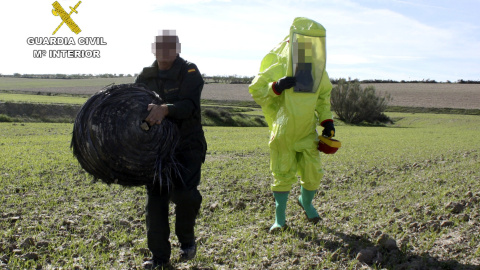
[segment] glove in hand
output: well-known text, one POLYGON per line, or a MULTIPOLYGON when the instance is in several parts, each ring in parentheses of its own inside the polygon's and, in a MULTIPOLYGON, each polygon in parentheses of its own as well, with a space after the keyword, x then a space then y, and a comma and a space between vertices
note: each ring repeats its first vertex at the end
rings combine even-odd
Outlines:
POLYGON ((325 121, 322 125, 324 128, 322 132, 322 135, 327 137, 331 137, 335 136, 335 129, 334 124, 332 120, 328 121, 325 121), (333 135, 332 133, 333 130, 333 135))
POLYGON ((286 89, 292 88, 296 83, 296 78, 294 77, 287 77, 285 76, 277 81, 275 84, 274 88, 276 92, 280 94, 286 89))

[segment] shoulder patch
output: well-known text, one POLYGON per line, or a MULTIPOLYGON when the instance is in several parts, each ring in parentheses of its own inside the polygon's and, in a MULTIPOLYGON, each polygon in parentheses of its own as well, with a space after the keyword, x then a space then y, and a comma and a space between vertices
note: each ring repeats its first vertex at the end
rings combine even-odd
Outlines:
POLYGON ((188 69, 188 73, 194 72, 197 70, 194 68, 190 68, 192 69, 188 69))

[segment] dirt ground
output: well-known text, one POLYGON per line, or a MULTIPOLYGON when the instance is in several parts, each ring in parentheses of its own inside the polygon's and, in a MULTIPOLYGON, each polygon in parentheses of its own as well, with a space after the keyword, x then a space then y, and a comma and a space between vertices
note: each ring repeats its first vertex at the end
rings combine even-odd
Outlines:
MULTIPOLYGON (((441 108, 479 109, 480 109, 480 84, 455 84, 439 83, 435 84, 425 83, 395 83, 391 84, 385 83, 381 84, 369 84, 375 86, 376 91, 390 93, 394 100, 389 104, 395 106, 418 107, 441 108)), ((369 86, 366 84, 362 86, 369 86)))
MULTIPOLYGON (((372 84, 379 93, 389 93, 393 99, 389 104, 393 106, 419 107, 442 108, 480 109, 480 84, 431 84, 413 83, 391 84, 383 83, 385 84, 372 84)), ((248 91, 248 85, 235 85, 213 84, 206 84, 202 93, 202 99, 225 100, 233 99, 240 100, 253 100, 248 91)), ((364 88, 369 84, 363 84, 364 88)))

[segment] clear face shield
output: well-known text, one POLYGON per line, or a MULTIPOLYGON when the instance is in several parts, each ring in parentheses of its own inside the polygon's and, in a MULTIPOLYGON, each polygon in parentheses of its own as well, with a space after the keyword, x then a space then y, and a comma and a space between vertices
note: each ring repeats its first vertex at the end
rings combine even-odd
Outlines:
POLYGON ((319 86, 325 69, 326 60, 325 37, 314 37, 293 33, 293 39, 291 45, 292 61, 293 67, 292 65, 293 74, 296 78, 296 84, 294 88, 294 92, 315 93, 319 86))

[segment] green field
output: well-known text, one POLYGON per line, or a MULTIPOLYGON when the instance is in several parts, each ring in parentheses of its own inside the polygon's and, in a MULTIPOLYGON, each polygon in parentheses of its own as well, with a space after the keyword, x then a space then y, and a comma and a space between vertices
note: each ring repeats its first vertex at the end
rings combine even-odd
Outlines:
POLYGON ((24 94, 4 93, 0 93, 0 102, 28 103, 56 104, 71 104, 80 105, 84 104, 88 97, 83 97, 67 95, 42 95, 24 94))
MULTIPOLYGON (((388 113, 397 123, 387 127, 337 125, 337 137, 344 146, 334 155, 322 155, 326 173, 314 203, 323 219, 317 226, 310 225, 294 200, 299 194, 298 184, 291 192, 287 210, 287 221, 291 230, 273 236, 267 231, 274 220, 274 201, 269 188, 272 180, 269 170, 268 129, 262 128, 204 127, 209 148, 200 186, 204 199, 197 227, 199 249, 195 260, 185 263, 177 261, 179 246, 172 230, 173 269, 475 269, 480 268, 480 150, 480 116, 388 113), (394 239, 398 248, 390 250, 377 241, 382 233, 394 239), (366 250, 374 251, 375 258, 367 264, 358 262, 357 256, 366 250), (460 211, 452 211, 450 206, 459 204, 460 211)), ((0 123, 0 269, 140 269, 144 259, 150 256, 146 247, 144 205, 146 196, 143 188, 125 188, 95 183, 80 167, 69 149, 72 124, 22 123, 0 123)))
POLYGON ((24 78, 4 77, 0 77, 0 90, 23 90, 40 88, 73 87, 86 87, 93 86, 101 88, 114 82, 117 84, 126 83, 132 83, 134 79, 133 77, 113 78, 103 78, 81 79, 48 79, 24 78))

